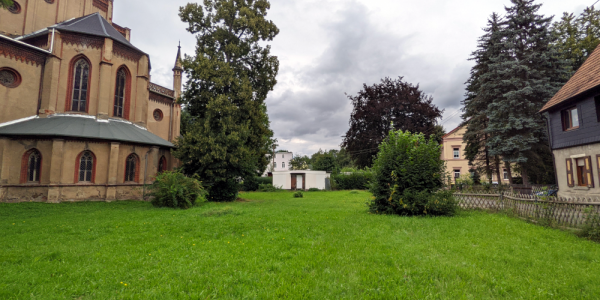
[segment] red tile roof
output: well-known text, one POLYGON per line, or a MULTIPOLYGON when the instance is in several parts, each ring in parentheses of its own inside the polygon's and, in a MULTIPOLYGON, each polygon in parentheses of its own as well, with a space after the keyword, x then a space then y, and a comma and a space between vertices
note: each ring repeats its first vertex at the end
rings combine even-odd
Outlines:
POLYGON ((587 91, 600 85, 600 47, 599 45, 574 75, 549 102, 547 102, 540 112, 546 111, 553 107, 569 100, 587 91))

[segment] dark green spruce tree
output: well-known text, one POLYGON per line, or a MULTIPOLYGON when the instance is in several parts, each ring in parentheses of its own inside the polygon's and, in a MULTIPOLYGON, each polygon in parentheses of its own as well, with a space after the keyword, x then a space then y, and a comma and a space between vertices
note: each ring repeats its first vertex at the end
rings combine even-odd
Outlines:
POLYGON ((497 176, 499 176, 499 161, 490 155, 487 143, 491 135, 486 132, 489 121, 486 112, 488 105, 493 102, 498 95, 496 90, 492 89, 482 89, 482 87, 489 87, 493 82, 488 74, 493 58, 499 55, 502 50, 502 22, 501 18, 497 13, 493 13, 489 18, 487 26, 484 30, 485 34, 478 40, 478 49, 472 53, 470 60, 474 61, 475 65, 471 70, 470 78, 466 83, 466 93, 463 102, 463 125, 466 125, 466 130, 463 139, 466 144, 465 153, 470 165, 480 174, 485 174, 489 183, 492 184, 492 175, 495 171, 497 176))
POLYGON ((539 111, 543 106, 563 86, 570 74, 570 65, 561 56, 554 45, 554 36, 550 31, 551 17, 546 17, 538 13, 542 4, 535 4, 533 0, 511 0, 512 6, 506 8, 502 48, 499 55, 493 58, 488 74, 491 80, 484 90, 499 91, 501 95, 488 105, 486 112, 490 121, 486 131, 490 136, 487 145, 491 156, 499 156, 506 162, 518 164, 525 185, 529 183, 528 171, 542 168, 549 171, 553 169, 552 162, 543 158, 552 157, 545 154, 549 152, 547 131, 545 122, 539 111))
POLYGON ((183 22, 187 23, 189 32, 196 35, 197 43, 195 56, 185 58, 182 64, 188 78, 181 100, 189 114, 189 120, 185 132, 176 142, 177 149, 173 154, 182 161, 182 170, 189 175, 197 175, 209 188, 209 201, 234 201, 237 196, 237 180, 257 176, 265 170, 269 162, 268 157, 273 140, 264 102, 268 94, 275 87, 279 64, 278 59, 270 54, 270 46, 264 46, 263 42, 271 41, 280 32, 273 22, 266 19, 270 4, 268 0, 204 0, 202 4, 190 3, 180 9, 180 16, 183 22))

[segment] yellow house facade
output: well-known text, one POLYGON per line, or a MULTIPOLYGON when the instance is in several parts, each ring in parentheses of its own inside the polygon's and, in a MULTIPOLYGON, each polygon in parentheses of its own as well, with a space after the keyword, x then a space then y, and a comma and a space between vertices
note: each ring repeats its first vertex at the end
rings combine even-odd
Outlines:
POLYGON ((143 185, 151 183, 158 172, 174 168, 179 163, 171 156, 172 142, 179 136, 181 108, 176 101, 181 92, 181 75, 180 52, 177 52, 176 61, 173 71, 174 83, 171 89, 150 82, 151 63, 150 56, 130 43, 131 30, 112 23, 113 0, 66 0, 58 1, 36 0, 15 0, 12 8, 0 10, 0 202, 38 201, 47 202, 98 200, 142 199, 143 185))
MULTIPOLYGON (((473 167, 469 165, 469 162, 465 155, 466 142, 464 143, 463 138, 466 131, 466 126, 460 126, 446 134, 443 138, 441 159, 446 162, 446 172, 452 184, 456 183, 456 180, 466 175, 470 175, 473 171, 473 167)), ((496 184, 500 183, 505 184, 509 184, 508 170, 503 167, 500 168, 501 179, 499 183, 496 173, 492 175, 492 182, 496 184)), ((480 174, 482 182, 487 180, 487 176, 484 174, 480 174)))

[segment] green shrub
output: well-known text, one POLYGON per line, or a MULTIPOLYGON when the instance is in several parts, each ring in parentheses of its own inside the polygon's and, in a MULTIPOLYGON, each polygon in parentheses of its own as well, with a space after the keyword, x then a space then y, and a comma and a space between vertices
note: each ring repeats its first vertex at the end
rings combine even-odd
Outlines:
POLYGON ((259 187, 259 182, 258 178, 260 177, 250 177, 245 179, 244 179, 242 183, 239 186, 239 190, 242 191, 257 191, 259 187))
POLYGON ((308 191, 311 192, 315 192, 322 191, 320 189, 316 188, 309 188, 308 191))
POLYGON ((331 175, 335 188, 338 190, 365 190, 369 188, 370 181, 373 179, 373 173, 368 171, 358 171, 352 173, 348 175, 342 174, 331 175))
POLYGON ((448 192, 435 193, 443 186, 445 163, 440 157, 441 146, 433 139, 426 140, 423 134, 413 134, 409 132, 397 131, 392 130, 386 139, 381 144, 372 169, 374 174, 371 186, 373 197, 369 205, 371 211, 379 213, 389 213, 405 215, 434 215, 453 214, 456 208, 456 203, 448 192))
POLYGON ((294 198, 303 198, 303 193, 299 191, 293 194, 294 198))
POLYGON ((371 206, 371 211, 375 213, 394 214, 405 216, 416 216, 420 215, 439 216, 455 216, 458 206, 452 192, 448 190, 440 190, 436 192, 431 192, 426 190, 422 191, 416 191, 408 189, 401 194, 397 193, 393 193, 388 200, 390 204, 383 208, 386 210, 376 210, 382 206, 371 206))
POLYGON ((271 177, 257 177, 258 184, 271 184, 272 186, 273 182, 273 178, 271 177))
POLYGON ((579 234, 582 237, 593 241, 600 242, 600 214, 593 212, 593 208, 587 208, 587 216, 586 221, 582 230, 579 234))
POLYGON ((229 179, 225 181, 219 181, 213 184, 208 190, 208 200, 212 202, 231 202, 237 199, 239 189, 239 185, 237 181, 233 179, 229 179))
POLYGON ((166 171, 157 175, 154 183, 150 186, 151 196, 153 197, 152 204, 157 207, 166 207, 187 209, 195 205, 196 203, 206 201, 205 197, 206 193, 201 184, 197 179, 190 178, 179 172, 173 171, 166 171))
POLYGON ((282 191, 283 189, 279 187, 276 187, 271 184, 259 184, 259 186, 258 191, 263 192, 273 192, 282 191))

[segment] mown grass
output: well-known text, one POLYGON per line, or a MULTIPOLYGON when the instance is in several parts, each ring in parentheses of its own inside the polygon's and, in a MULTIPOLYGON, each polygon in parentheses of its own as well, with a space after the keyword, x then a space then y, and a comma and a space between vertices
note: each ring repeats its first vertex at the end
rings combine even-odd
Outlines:
POLYGON ((502 215, 472 212, 449 218, 407 218, 368 214, 365 204, 370 195, 365 192, 305 192, 303 198, 294 198, 290 192, 242 194, 248 201, 223 204, 211 203, 187 210, 155 209, 148 203, 135 202, 47 204, 0 204, 0 299, 267 299, 282 298, 305 299, 484 299, 511 298, 542 299, 597 299, 600 295, 600 245, 576 237, 569 233, 530 224, 502 215))

